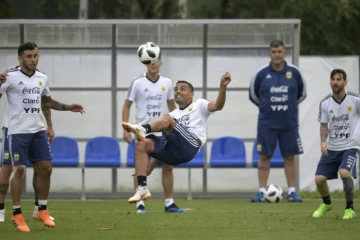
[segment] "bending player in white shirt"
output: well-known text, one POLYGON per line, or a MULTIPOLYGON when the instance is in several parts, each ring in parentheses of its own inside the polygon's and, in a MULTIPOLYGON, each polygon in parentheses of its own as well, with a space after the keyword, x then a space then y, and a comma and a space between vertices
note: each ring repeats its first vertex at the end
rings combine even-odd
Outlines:
MULTIPOLYGON (((146 65, 148 71, 132 81, 125 101, 123 106, 122 117, 123 122, 129 122, 130 109, 134 101, 136 105, 136 123, 141 125, 149 123, 167 113, 172 111, 177 107, 175 107, 173 87, 171 79, 161 76, 159 73, 162 62, 161 60, 154 64, 146 65)), ((185 209, 178 207, 175 203, 173 197, 173 184, 174 180, 173 175, 173 166, 164 163, 162 166, 162 182, 165 198, 165 212, 185 212, 185 209)), ((136 205, 136 213, 146 213, 144 201, 139 201, 136 205)), ((125 131, 124 131, 123 136, 124 140, 130 144, 131 140, 131 134, 125 131)), ((137 186, 136 172, 134 175, 134 184, 136 190, 137 186)), ((154 160, 152 160, 149 165, 150 166, 156 164, 154 160)), ((152 173, 149 171, 148 175, 152 173)))
POLYGON ((352 168, 354 167, 359 154, 360 146, 359 138, 360 136, 360 95, 349 92, 345 89, 347 83, 347 79, 345 71, 341 69, 335 69, 331 72, 330 79, 330 84, 333 92, 327 96, 320 102, 319 111, 320 132, 321 140, 321 157, 316 170, 315 179, 318 191, 324 201, 317 210, 313 213, 313 218, 320 218, 328 211, 332 209, 331 202, 327 180, 337 179, 339 174, 343 182, 346 201, 345 213, 342 219, 350 219, 355 217, 355 212, 353 206, 354 183, 352 177, 352 168))
MULTIPOLYGON (((13 173, 13 168, 8 157, 8 164, 1 165, 0 178, 0 222, 5 222, 5 199, 9 188, 10 178, 11 178, 12 191, 14 192, 18 191, 18 193, 14 193, 19 197, 21 193, 21 189, 17 186, 21 185, 23 179, 26 173, 24 172, 17 171, 13 173)), ((2 124, 3 136, 2 149, 0 159, 0 163, 4 162, 4 157, 9 154, 8 138, 7 133, 8 129, 8 116, 9 112, 8 105, 7 103, 2 124)), ((72 104, 70 105, 59 102, 52 98, 51 109, 59 111, 67 111, 78 112, 82 114, 86 112, 81 104, 72 104)), ((34 209, 33 216, 36 220, 36 215, 38 211, 39 200, 38 193, 36 189, 36 185, 38 173, 37 165, 32 165, 34 170, 33 177, 33 184, 35 201, 35 205, 34 209)), ((1 84, 5 82, 9 71, 20 71, 20 65, 13 68, 7 69, 4 73, 0 74, 0 82, 1 84)), ((54 221, 55 219, 50 215, 50 219, 54 221)))
POLYGON ((179 108, 157 119, 149 124, 141 125, 135 125, 124 122, 121 124, 126 131, 135 133, 137 140, 135 149, 136 162, 135 162, 138 184, 139 186, 136 191, 135 195, 128 200, 129 203, 134 203, 151 198, 151 194, 147 187, 148 158, 150 156, 162 162, 175 166, 192 160, 199 150, 201 146, 205 144, 207 138, 206 134, 207 120, 211 113, 222 109, 225 103, 226 95, 226 89, 231 80, 230 74, 226 72, 221 79, 219 94, 216 101, 210 101, 203 99, 199 99, 193 103, 194 90, 192 85, 186 81, 178 81, 175 87, 175 101, 179 106, 179 108), (156 136, 152 134, 145 135, 152 132, 162 132, 162 136, 156 136))

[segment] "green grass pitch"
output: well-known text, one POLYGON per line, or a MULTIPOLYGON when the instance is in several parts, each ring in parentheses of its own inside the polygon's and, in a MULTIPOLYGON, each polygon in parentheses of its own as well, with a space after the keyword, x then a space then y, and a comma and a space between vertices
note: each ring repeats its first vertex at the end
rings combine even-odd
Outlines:
MULTIPOLYGON (((164 213, 164 200, 151 200, 146 203, 147 214, 136 214, 134 205, 128 204, 126 200, 120 200, 78 201, 49 201, 50 214, 55 217, 56 227, 52 229, 46 228, 40 223, 32 219, 33 201, 22 201, 22 209, 31 231, 30 233, 19 233, 11 223, 11 202, 6 202, 7 217, 5 223, 0 223, 0 239, 5 240, 43 240, 78 240, 87 239, 92 240, 123 239, 138 240, 148 240, 152 239, 161 240, 194 239, 199 240, 219 239, 223 240, 228 239, 265 239, 269 240, 288 239, 314 239, 318 240, 341 239, 351 238, 356 239, 360 236, 360 212, 358 218, 347 220, 341 220, 344 210, 344 200, 333 201, 333 210, 320 219, 312 219, 311 215, 321 202, 320 200, 307 200, 303 203, 288 203, 284 201, 277 204, 262 203, 258 204, 251 203, 247 200, 232 199, 228 200, 177 200, 176 202, 180 207, 195 208, 195 211, 184 213, 164 213), (110 230, 98 230, 98 228, 110 228, 110 230)), ((355 210, 360 202, 355 201, 355 210)))

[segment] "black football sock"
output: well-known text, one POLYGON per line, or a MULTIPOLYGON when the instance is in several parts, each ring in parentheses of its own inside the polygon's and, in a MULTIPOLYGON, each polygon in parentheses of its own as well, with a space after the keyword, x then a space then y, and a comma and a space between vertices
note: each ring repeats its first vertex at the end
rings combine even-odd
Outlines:
POLYGON ((151 133, 151 128, 150 124, 145 124, 143 125, 142 126, 141 124, 142 128, 143 126, 146 131, 146 133, 151 133))
POLYGON ((329 195, 328 196, 322 197, 323 201, 323 203, 327 205, 331 205, 331 199, 329 195))
POLYGON ((137 176, 138 185, 141 186, 147 186, 147 177, 145 176, 137 176))
POLYGON ((346 178, 342 178, 344 191, 345 192, 346 204, 346 209, 350 209, 349 208, 353 209, 353 204, 354 186, 353 179, 350 177, 346 178))

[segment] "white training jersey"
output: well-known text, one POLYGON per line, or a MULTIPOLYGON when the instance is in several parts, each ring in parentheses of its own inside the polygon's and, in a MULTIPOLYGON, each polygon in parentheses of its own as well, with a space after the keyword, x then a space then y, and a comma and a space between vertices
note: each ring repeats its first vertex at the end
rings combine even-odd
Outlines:
POLYGON ((132 81, 126 99, 130 101, 135 102, 136 106, 136 123, 141 125, 149 123, 154 120, 162 116, 163 114, 168 113, 168 107, 167 100, 174 100, 174 91, 171 79, 161 76, 159 76, 158 80, 154 82, 147 78, 145 73, 140 76, 132 81))
MULTIPOLYGON (((5 109, 2 123, 2 127, 8 128, 6 127, 8 127, 9 107, 8 101, 7 100, 5 107, 5 109)), ((6 69, 5 72, 19 71, 20 71, 20 66, 18 66, 20 65, 16 66, 6 69)))
POLYGON ((207 120, 211 113, 208 110, 208 105, 209 101, 204 99, 199 99, 189 105, 183 109, 176 109, 169 114, 181 124, 187 128, 187 130, 201 140, 202 145, 204 145, 207 139, 206 129, 207 127, 207 120))
POLYGON ((340 151, 348 149, 355 148, 360 150, 360 124, 358 124, 360 117, 360 95, 349 92, 347 92, 344 98, 341 102, 337 102, 330 94, 323 99, 320 103, 319 110, 319 123, 328 123, 329 134, 327 142, 329 150, 340 151))
POLYGON ((0 94, 7 94, 8 114, 7 119, 8 134, 33 133, 41 131, 46 129, 46 121, 41 109, 41 96, 50 96, 48 77, 43 73, 36 70, 33 75, 29 76, 24 73, 20 70, 15 70, 9 72, 5 83, 0 87, 0 94))

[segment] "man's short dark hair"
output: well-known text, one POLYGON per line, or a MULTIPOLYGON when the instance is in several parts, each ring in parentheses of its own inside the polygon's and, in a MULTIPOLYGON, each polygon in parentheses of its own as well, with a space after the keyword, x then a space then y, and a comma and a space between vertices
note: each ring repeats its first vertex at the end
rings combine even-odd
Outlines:
POLYGON ((272 42, 271 40, 270 47, 271 48, 273 47, 276 48, 280 46, 285 47, 284 42, 280 40, 273 40, 272 42))
POLYGON ((184 80, 180 80, 175 84, 177 85, 179 83, 186 83, 190 89, 192 93, 193 91, 194 93, 194 88, 192 84, 184 80))
POLYGON ((18 47, 18 56, 21 56, 22 55, 24 51, 31 50, 33 50, 38 47, 37 46, 35 43, 31 42, 27 42, 22 44, 18 47))
POLYGON ((333 78, 335 74, 341 74, 344 80, 347 80, 347 76, 346 72, 342 69, 334 69, 331 71, 330 78, 331 79, 333 78))

